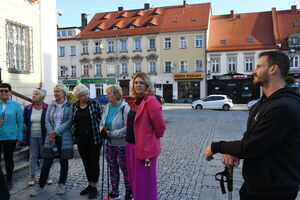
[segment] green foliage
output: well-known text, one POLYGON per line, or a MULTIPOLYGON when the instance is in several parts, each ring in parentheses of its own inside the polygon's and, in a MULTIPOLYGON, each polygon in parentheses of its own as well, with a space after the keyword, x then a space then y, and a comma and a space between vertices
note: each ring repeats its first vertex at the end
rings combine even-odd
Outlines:
POLYGON ((289 85, 296 83, 295 82, 295 78, 292 76, 287 76, 285 80, 286 84, 289 85))

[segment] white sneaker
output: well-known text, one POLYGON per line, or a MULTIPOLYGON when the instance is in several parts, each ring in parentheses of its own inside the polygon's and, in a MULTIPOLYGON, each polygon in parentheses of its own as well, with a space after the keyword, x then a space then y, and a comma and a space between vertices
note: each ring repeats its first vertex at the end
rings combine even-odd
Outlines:
POLYGON ((66 190, 65 185, 63 184, 58 184, 58 185, 56 189, 56 194, 61 195, 65 194, 66 190))
POLYGON ((43 192, 44 190, 44 188, 39 187, 41 186, 36 186, 38 187, 34 189, 34 191, 29 195, 32 196, 36 196, 43 192))
POLYGON ((47 184, 49 185, 53 183, 53 181, 51 177, 49 175, 47 179, 47 184))
POLYGON ((35 185, 36 180, 35 177, 30 177, 28 181, 28 185, 31 186, 35 185))

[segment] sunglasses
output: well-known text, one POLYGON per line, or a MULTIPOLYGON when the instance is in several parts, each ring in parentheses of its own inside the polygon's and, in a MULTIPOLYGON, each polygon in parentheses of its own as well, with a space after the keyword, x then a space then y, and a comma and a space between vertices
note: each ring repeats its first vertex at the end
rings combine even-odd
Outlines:
POLYGON ((0 93, 8 93, 10 91, 7 89, 3 89, 5 90, 0 90, 0 93))

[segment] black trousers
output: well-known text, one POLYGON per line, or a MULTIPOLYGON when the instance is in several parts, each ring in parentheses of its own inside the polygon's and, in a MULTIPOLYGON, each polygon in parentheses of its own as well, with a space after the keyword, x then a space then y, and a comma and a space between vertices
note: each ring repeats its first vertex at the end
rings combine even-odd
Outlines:
MULTIPOLYGON (((50 169, 52 164, 53 164, 54 159, 46 158, 43 161, 43 163, 39 180, 39 185, 40 187, 44 187, 47 181, 49 174, 50 169)), ((60 171, 59 184, 65 184, 67 179, 68 173, 68 159, 60 159, 60 171)))
POLYGON ((0 163, 1 161, 1 154, 3 151, 4 155, 5 166, 7 177, 7 182, 12 182, 12 177, 14 169, 14 163, 13 156, 16 144, 16 140, 3 140, 1 141, 0 142, 0 163))
POLYGON ((297 196, 298 192, 298 191, 294 193, 285 195, 277 196, 260 196, 249 194, 246 189, 245 184, 243 184, 239 192, 240 194, 240 200, 295 200, 297 196))
POLYGON ((97 183, 98 182, 100 169, 99 164, 99 159, 100 155, 101 145, 99 145, 95 146, 93 142, 92 135, 88 133, 84 134, 76 134, 77 145, 78 147, 79 153, 82 159, 86 174, 88 182, 93 182, 97 183))
POLYGON ((10 195, 6 186, 6 181, 5 183, 3 172, 2 174, 2 170, 0 167, 0 194, 1 200, 9 200, 10 196, 10 195))

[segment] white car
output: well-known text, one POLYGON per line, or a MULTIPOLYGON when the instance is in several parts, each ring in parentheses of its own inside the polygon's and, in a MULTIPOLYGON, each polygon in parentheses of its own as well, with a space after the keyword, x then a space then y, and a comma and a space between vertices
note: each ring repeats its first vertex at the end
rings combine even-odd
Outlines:
POLYGON ((192 104, 192 108, 195 109, 222 109, 226 111, 228 111, 233 105, 232 100, 230 99, 225 95, 210 95, 202 99, 193 101, 192 104))
POLYGON ((253 100, 249 101, 247 105, 249 111, 251 108, 252 107, 261 99, 255 99, 257 100, 253 100))

